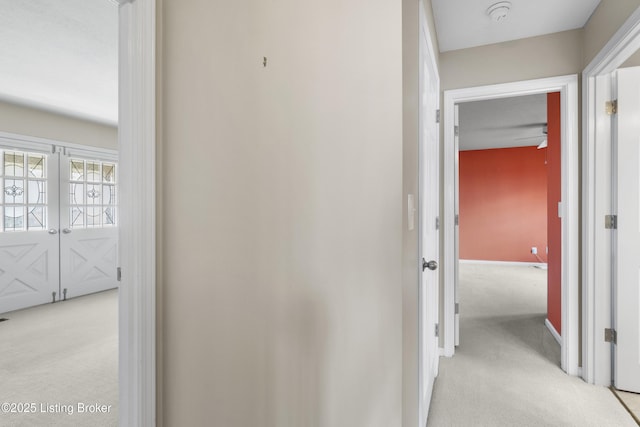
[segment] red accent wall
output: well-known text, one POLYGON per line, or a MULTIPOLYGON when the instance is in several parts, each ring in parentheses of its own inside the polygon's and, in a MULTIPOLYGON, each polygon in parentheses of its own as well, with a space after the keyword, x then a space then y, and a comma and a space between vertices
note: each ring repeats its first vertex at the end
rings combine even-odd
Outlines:
POLYGON ((547 169, 545 163, 545 149, 538 150, 535 146, 502 149, 459 151, 459 213, 460 259, 507 261, 540 262, 530 251, 533 246, 538 247, 538 256, 546 262, 547 230, 547 169))
POLYGON ((547 317, 558 333, 561 334, 561 220, 558 216, 558 204, 561 200, 561 98, 559 92, 547 94, 548 147, 547 152, 548 162, 547 166, 549 183, 547 195, 548 215, 547 228, 549 253, 548 268, 547 317))

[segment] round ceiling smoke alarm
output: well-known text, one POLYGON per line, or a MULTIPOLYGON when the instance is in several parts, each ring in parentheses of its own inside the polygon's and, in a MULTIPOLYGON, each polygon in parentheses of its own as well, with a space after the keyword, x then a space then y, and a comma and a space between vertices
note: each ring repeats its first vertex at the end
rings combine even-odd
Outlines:
POLYGON ((487 15, 490 16, 493 21, 499 22, 505 20, 510 10, 512 4, 508 1, 502 1, 494 4, 490 6, 487 10, 487 15))

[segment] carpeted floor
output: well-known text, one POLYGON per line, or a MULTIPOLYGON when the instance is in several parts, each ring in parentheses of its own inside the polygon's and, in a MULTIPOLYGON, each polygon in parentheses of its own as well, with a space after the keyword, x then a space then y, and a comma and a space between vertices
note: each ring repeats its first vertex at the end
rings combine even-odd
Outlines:
POLYGON ((1 316, 10 319, 0 323, 0 426, 118 426, 118 380, 117 289, 66 301, 8 313, 1 316))
POLYGON ((578 378, 568 376, 560 370, 560 348, 544 324, 546 309, 546 271, 527 266, 503 266, 460 263, 460 344, 453 358, 441 358, 439 376, 436 381, 428 421, 428 427, 449 426, 513 426, 638 427, 633 419, 607 388, 590 385, 578 378))

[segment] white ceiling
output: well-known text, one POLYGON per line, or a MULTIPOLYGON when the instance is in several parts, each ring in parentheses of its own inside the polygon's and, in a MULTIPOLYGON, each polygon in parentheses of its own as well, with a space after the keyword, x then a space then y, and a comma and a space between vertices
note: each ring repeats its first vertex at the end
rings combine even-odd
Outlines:
POLYGON ((472 150, 526 146, 538 146, 546 137, 542 131, 547 119, 547 94, 541 94, 459 103, 459 150, 472 150))
POLYGON ((0 0, 0 99, 11 102, 57 111, 91 120, 112 124, 117 124, 118 68, 118 5, 110 0, 0 0))
POLYGON ((500 0, 432 0, 432 4, 440 52, 479 46, 564 31, 583 27, 601 0, 509 0, 512 4, 509 14, 506 19, 499 22, 493 21, 487 14, 487 9, 500 0))

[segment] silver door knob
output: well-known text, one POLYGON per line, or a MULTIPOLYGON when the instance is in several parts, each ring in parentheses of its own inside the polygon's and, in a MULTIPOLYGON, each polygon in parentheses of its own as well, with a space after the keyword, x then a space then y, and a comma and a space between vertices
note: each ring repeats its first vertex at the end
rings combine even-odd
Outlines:
POLYGON ((434 260, 429 261, 427 262, 423 257, 423 263, 422 265, 423 271, 427 269, 432 270, 432 271, 437 269, 438 267, 438 263, 434 260))
POLYGON ((58 230, 56 229, 52 229, 54 228, 48 230, 48 232, 49 234, 54 235, 58 233, 58 230))
POLYGON ((61 231, 65 234, 69 234, 73 231, 72 230, 68 228, 65 228, 61 231))

